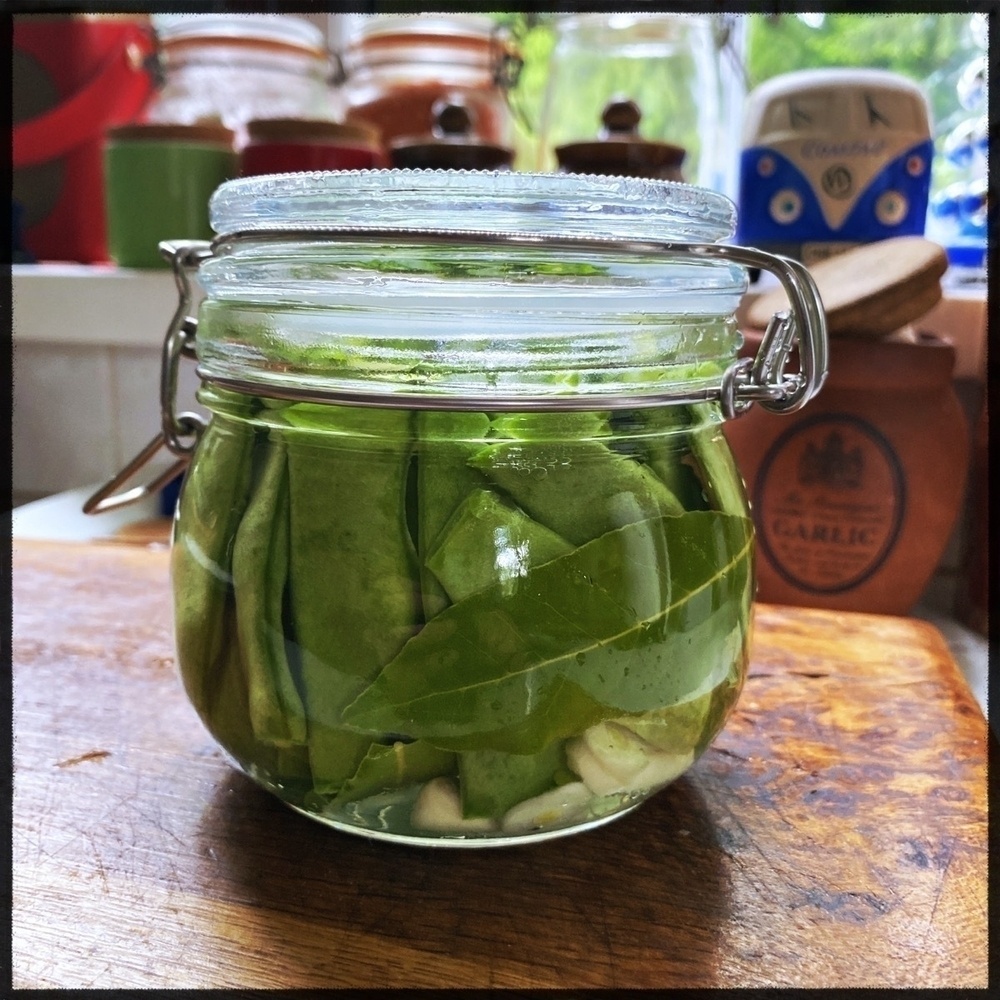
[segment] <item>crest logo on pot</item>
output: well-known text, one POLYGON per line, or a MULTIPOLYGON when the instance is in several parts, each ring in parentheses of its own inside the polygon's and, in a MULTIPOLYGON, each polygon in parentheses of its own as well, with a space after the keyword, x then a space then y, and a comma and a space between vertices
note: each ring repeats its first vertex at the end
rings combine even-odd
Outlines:
POLYGON ((868 580, 886 561, 898 538, 906 508, 906 483, 900 460, 886 438, 869 422, 847 414, 823 414, 800 422, 776 439, 763 460, 753 500, 761 550, 784 580, 805 591, 819 594, 844 592, 868 580))

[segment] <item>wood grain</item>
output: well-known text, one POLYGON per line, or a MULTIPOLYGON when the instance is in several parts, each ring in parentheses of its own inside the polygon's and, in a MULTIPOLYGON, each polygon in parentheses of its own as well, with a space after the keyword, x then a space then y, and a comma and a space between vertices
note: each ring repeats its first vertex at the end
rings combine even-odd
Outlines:
MULTIPOLYGON (((822 300, 829 336, 879 338, 923 317, 942 298, 941 279, 949 267, 946 252, 942 246, 921 236, 909 235, 861 244, 811 265, 809 269, 822 300)), ((747 320, 752 327, 764 329, 774 313, 790 307, 784 288, 777 287, 766 291, 747 305, 747 320)))
POLYGON ((174 671, 166 553, 160 546, 15 544, 13 605, 15 726, 13 935, 14 985, 19 988, 455 987, 986 986, 986 723, 936 630, 920 621, 760 605, 750 675, 731 723, 691 771, 643 807, 599 830, 534 846, 473 851, 398 847, 333 831, 292 812, 229 766, 186 703, 174 671))

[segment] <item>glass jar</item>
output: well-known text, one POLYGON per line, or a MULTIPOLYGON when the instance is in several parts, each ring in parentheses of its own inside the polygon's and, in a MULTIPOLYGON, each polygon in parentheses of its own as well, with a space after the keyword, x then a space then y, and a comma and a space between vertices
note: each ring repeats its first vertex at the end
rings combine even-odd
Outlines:
POLYGON ((268 118, 305 118, 334 119, 338 111, 331 83, 332 67, 321 29, 307 21, 285 15, 155 15, 163 83, 147 111, 149 121, 184 124, 220 122, 235 132, 237 151, 247 142, 246 125, 250 120, 268 118))
POLYGON ((539 129, 539 167, 554 167, 555 149, 568 144, 589 142, 607 104, 628 99, 642 108, 641 139, 686 149, 685 178, 729 195, 734 192, 731 164, 738 160, 738 134, 734 134, 734 123, 739 121, 739 94, 731 94, 727 60, 723 58, 723 49, 732 49, 732 34, 725 15, 619 12, 560 15, 555 22, 555 41, 549 62, 539 129))
POLYGON ((347 120, 361 119, 377 127, 387 145, 400 138, 431 131, 434 124, 434 105, 441 101, 463 105, 469 110, 476 136, 482 142, 503 146, 511 145, 512 127, 507 91, 515 85, 521 62, 510 39, 487 16, 422 14, 418 15, 358 15, 353 18, 341 58, 345 77, 342 87, 347 120))
POLYGON ((212 198, 213 242, 169 245, 183 292, 195 270, 205 295, 195 324, 186 291, 166 341, 164 386, 174 385, 179 357, 195 349, 210 423, 202 432, 190 414, 163 413, 167 446, 191 460, 174 523, 172 562, 178 663, 187 693, 206 726, 238 767, 295 809, 343 831, 391 841, 472 846, 531 842, 593 827, 627 812, 687 769, 724 725, 745 679, 754 579, 753 533, 743 486, 721 430, 722 420, 755 400, 773 409, 797 409, 819 387, 825 370, 825 328, 814 286, 802 266, 720 243, 733 232, 734 206, 720 195, 671 182, 484 171, 393 170, 275 175, 226 182, 212 198), (739 361, 735 313, 751 264, 774 266, 795 304, 773 324, 767 358, 739 361), (791 375, 780 361, 797 339, 804 360, 791 375))

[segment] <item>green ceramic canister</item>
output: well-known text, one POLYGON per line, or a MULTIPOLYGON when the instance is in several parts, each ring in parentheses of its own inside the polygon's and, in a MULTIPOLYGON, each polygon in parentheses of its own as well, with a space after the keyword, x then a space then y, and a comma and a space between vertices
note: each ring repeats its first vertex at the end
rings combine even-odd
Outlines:
MULTIPOLYGON (((477 170, 394 169, 265 175, 229 181, 211 199, 214 240, 169 243, 182 298, 166 338, 161 386, 175 385, 179 359, 196 354, 207 427, 165 402, 162 445, 189 461, 171 540, 178 669, 194 710, 235 765, 292 808, 337 830, 407 844, 477 847, 544 840, 601 825, 639 805, 688 769, 726 723, 746 676, 754 582, 754 537, 744 488, 720 425, 750 403, 793 411, 817 392, 825 374, 825 325, 814 286, 803 266, 727 244, 735 220, 732 203, 713 192, 667 181, 477 170), (773 267, 795 302, 776 322, 760 359, 741 359, 734 311, 747 286, 747 266, 773 267), (786 372, 782 361, 795 343, 803 360, 797 372, 786 372), (194 275, 205 294, 194 320, 189 289, 194 275)), ((92 498, 91 509, 112 500, 121 476, 92 498)))
POLYGON ((104 154, 109 256, 121 267, 156 268, 168 266, 158 251, 158 243, 180 231, 208 239, 212 236, 208 212, 208 200, 219 185, 237 174, 237 155, 234 148, 234 132, 214 123, 186 124, 135 123, 114 128, 107 133, 104 154))

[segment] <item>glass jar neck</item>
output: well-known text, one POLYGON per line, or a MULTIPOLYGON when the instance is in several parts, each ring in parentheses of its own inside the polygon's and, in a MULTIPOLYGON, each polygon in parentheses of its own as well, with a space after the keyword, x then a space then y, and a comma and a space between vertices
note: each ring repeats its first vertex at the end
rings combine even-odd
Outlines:
POLYGON ((741 341, 733 315, 746 281, 740 268, 664 256, 464 244, 459 238, 449 245, 284 239, 281 243, 251 236, 217 246, 217 255, 201 265, 199 279, 207 294, 199 317, 198 354, 203 376, 237 389, 294 398, 391 404, 398 397, 411 406, 475 409, 579 408, 584 404, 614 408, 682 389, 691 403, 712 398, 741 341))
POLYGON ((747 286, 747 271, 714 244, 731 234, 732 204, 720 196, 684 185, 631 179, 445 170, 373 170, 249 178, 223 185, 211 201, 212 226, 221 234, 197 275, 207 297, 201 309, 197 351, 204 375, 239 388, 248 381, 275 392, 366 398, 375 405, 405 397, 407 405, 473 409, 634 405, 635 396, 656 401, 666 392, 692 402, 719 397, 722 374, 730 368, 740 343, 734 311, 747 286))
POLYGON ((290 72, 323 80, 329 75, 329 63, 322 53, 275 41, 250 39, 189 39, 162 46, 161 61, 165 74, 204 66, 238 70, 243 69, 258 72, 290 72))

